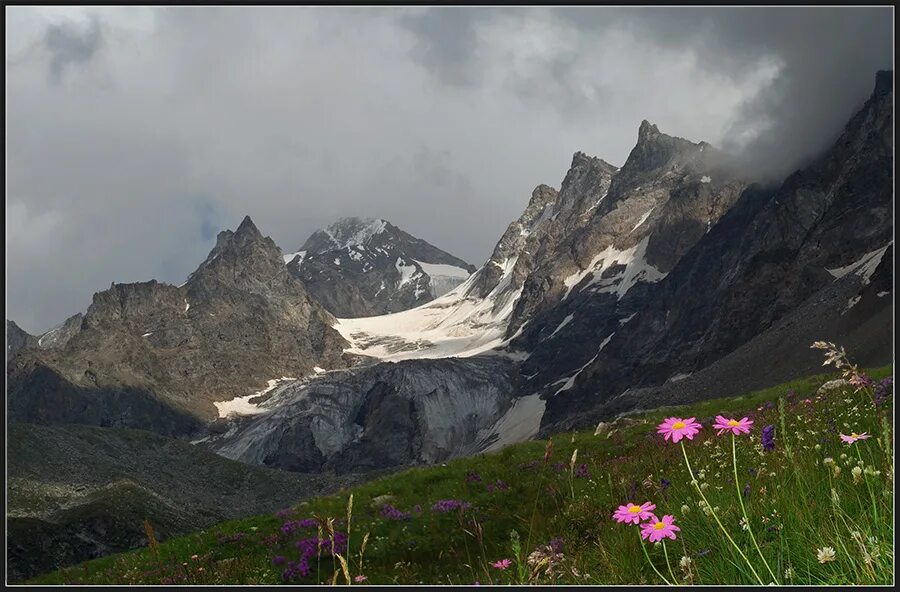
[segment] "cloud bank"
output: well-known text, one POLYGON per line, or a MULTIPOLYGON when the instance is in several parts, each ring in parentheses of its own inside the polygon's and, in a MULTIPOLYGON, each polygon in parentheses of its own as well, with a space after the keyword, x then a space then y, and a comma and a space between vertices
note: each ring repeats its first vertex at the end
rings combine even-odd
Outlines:
POLYGON ((180 284, 212 248, 217 230, 236 226, 246 213, 284 249, 295 249, 310 233, 341 215, 379 216, 477 265, 482 263, 509 221, 518 216, 536 184, 558 185, 578 149, 620 165, 635 143, 639 121, 649 119, 667 133, 709 142, 740 154, 759 178, 785 175, 824 148, 872 90, 875 70, 892 67, 892 9, 806 8, 651 9, 579 8, 128 8, 108 9, 14 7, 7 10, 7 317, 38 333, 87 307, 92 294, 114 282, 157 280, 180 284))

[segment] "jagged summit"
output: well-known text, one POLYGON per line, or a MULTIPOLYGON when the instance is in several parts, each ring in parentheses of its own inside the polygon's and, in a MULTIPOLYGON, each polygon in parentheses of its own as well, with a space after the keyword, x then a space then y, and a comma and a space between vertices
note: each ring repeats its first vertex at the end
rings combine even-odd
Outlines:
POLYGON ((405 310, 425 303, 457 286, 475 270, 474 266, 400 229, 384 219, 376 218, 344 217, 313 233, 298 251, 283 255, 288 268, 329 311, 340 317, 370 316, 405 310))
POLYGON ((262 236, 259 230, 249 215, 245 215, 245 216, 235 232, 235 235, 245 236, 260 237, 262 236))

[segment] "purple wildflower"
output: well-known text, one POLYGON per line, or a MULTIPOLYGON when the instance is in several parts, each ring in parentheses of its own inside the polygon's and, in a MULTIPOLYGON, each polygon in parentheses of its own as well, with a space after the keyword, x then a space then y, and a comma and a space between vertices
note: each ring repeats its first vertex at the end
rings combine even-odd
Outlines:
POLYGON ((285 563, 286 559, 285 557, 280 555, 277 555, 272 558, 272 564, 277 566, 282 564, 285 563))
POLYGON ((561 537, 555 537, 549 541, 549 545, 553 553, 561 553, 564 548, 564 539, 561 537))
POLYGON ((390 504, 385 504, 381 510, 381 515, 386 518, 397 521, 409 520, 411 517, 410 513, 405 513, 390 504))
POLYGON ((893 394, 893 377, 887 377, 875 385, 874 399, 875 405, 880 405, 893 394))
POLYGON ((469 471, 464 479, 468 483, 475 483, 481 481, 481 476, 477 472, 473 471, 469 471))
POLYGON ((769 451, 774 450, 775 446, 774 435, 775 426, 771 424, 764 427, 761 434, 761 442, 764 450, 769 451))
POLYGON ((574 477, 585 478, 590 478, 590 473, 586 464, 584 463, 580 463, 574 472, 574 477))
POLYGON ((431 506, 432 512, 447 513, 456 510, 460 510, 464 511, 472 506, 470 503, 459 500, 451 499, 447 499, 443 500, 440 500, 431 506))

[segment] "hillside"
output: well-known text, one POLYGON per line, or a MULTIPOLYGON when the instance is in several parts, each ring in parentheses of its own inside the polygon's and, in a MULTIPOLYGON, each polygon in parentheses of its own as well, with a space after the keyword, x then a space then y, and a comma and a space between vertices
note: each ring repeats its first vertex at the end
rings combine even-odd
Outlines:
POLYGON ((276 509, 298 499, 326 493, 360 480, 359 476, 302 475, 246 465, 218 456, 191 444, 142 431, 84 426, 47 426, 13 423, 8 430, 7 516, 9 577, 13 581, 65 565, 147 544, 142 520, 150 520, 160 540, 203 528, 220 521, 276 509))
MULTIPOLYGON (((667 416, 695 416, 705 427, 686 447, 702 491, 758 571, 766 573, 741 526, 732 469, 730 436, 716 436, 711 424, 715 414, 753 419, 750 435, 736 438, 738 475, 753 532, 778 582, 794 584, 891 583, 893 575, 892 490, 893 436, 889 418, 893 408, 892 387, 878 386, 879 406, 872 406, 872 391, 855 391, 845 383, 822 385, 836 375, 819 375, 737 397, 631 415, 588 431, 554 435, 552 442, 532 441, 434 467, 414 469, 271 514, 226 523, 148 549, 107 557, 37 578, 31 583, 132 584, 235 584, 345 582, 340 559, 348 560, 347 576, 372 584, 566 583, 571 584, 659 584, 661 580, 640 552, 636 527, 618 524, 610 518, 617 506, 629 501, 657 503, 659 514, 672 514, 681 529, 668 548, 673 571, 668 571, 661 547, 648 547, 650 558, 664 577, 687 583, 758 583, 699 505, 678 446, 665 443, 655 426, 667 416), (308 560, 308 574, 299 557, 317 534, 315 516, 334 519, 337 560, 324 550, 320 561, 308 560), (837 433, 867 432, 874 437, 848 446, 837 433), (761 429, 775 426, 771 451, 760 445, 761 429), (514 552, 511 532, 516 531, 521 550, 514 552), (352 515, 348 516, 348 493, 353 494, 352 515), (834 561, 828 559, 825 546, 835 550, 834 561), (350 535, 346 552, 342 532, 350 535)), ((892 374, 891 366, 868 372, 876 382, 892 374)))

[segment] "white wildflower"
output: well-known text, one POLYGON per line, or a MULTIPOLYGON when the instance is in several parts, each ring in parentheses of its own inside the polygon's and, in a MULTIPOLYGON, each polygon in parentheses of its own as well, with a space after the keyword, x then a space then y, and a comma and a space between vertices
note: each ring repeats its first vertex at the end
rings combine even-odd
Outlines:
POLYGON ((836 554, 834 548, 830 547, 817 548, 817 560, 822 564, 830 562, 835 561, 836 554))

